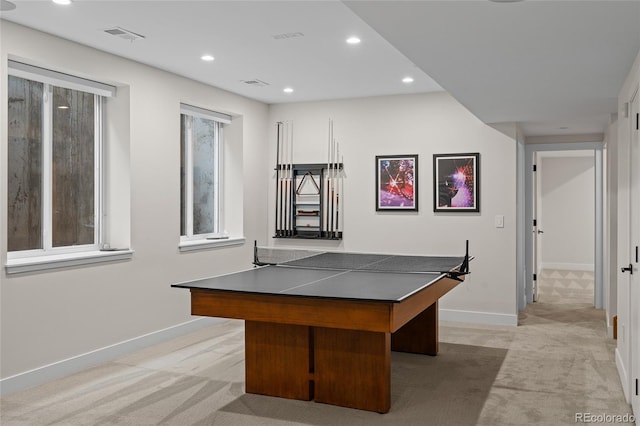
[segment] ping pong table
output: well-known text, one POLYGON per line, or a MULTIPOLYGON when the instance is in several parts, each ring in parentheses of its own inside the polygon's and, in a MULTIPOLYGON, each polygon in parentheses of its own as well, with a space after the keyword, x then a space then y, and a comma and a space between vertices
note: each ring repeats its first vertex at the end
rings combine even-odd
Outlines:
POLYGON ((465 257, 405 256, 358 253, 263 250, 254 247, 254 268, 235 273, 175 284, 171 287, 190 289, 192 315, 241 319, 245 320, 245 392, 250 393, 318 402, 384 413, 390 409, 391 368, 391 350, 436 356, 438 349, 438 299, 462 282, 468 272, 468 243, 465 257))

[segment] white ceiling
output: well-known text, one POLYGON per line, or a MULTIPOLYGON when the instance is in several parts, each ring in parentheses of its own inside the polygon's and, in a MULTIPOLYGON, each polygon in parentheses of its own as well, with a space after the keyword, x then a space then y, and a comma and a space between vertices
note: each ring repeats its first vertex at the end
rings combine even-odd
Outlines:
POLYGON ((367 23, 429 75, 485 123, 518 122, 527 136, 597 133, 603 133, 611 114, 617 113, 617 95, 640 49, 640 1, 529 0, 516 3, 498 3, 482 0, 470 1, 350 1, 344 2, 367 23))
POLYGON ((436 83, 338 1, 112 1, 76 0, 69 6, 54 5, 51 1, 13 0, 16 9, 2 14, 2 18, 166 70, 268 103, 308 101, 442 90, 436 83), (146 39, 130 42, 107 34, 103 30, 117 26, 144 35, 146 39), (359 46, 350 46, 345 41, 350 35, 357 35, 363 40, 359 46), (266 82, 269 86, 257 87, 242 83, 256 79, 266 82), (212 63, 205 63, 199 59, 206 52, 216 57, 212 63), (413 75, 416 81, 410 86, 400 81, 406 75, 413 75), (282 89, 291 86, 295 91, 287 96, 282 89), (282 38, 283 33, 297 36, 282 38))
POLYGON ((11 0, 18 7, 1 13, 2 18, 185 76, 270 104, 437 91, 446 89, 485 123, 519 122, 527 136, 602 133, 611 115, 616 112, 616 96, 640 48, 640 0, 616 1, 542 1, 530 0, 518 3, 495 3, 485 0, 457 1, 268 1, 122 1, 76 0, 69 6, 58 6, 47 0, 11 0), (133 43, 107 34, 103 31, 117 26, 146 36, 133 43), (361 45, 351 46, 344 41, 353 34, 363 39, 361 45), (216 57, 210 64, 199 59, 206 52, 216 57), (261 87, 243 82, 258 79, 269 84, 261 87), (407 75, 416 79, 411 85, 400 82, 407 75), (295 91, 288 95, 282 90, 291 86, 295 91))

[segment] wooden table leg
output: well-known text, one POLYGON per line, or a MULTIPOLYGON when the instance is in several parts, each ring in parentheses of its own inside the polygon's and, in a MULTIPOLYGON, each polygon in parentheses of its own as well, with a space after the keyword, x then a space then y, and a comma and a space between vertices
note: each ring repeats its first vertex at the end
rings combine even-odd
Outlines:
POLYGON ((433 355, 437 355, 438 351, 438 302, 436 301, 431 305, 394 333, 391 338, 391 349, 395 351, 433 355))
POLYGON ((308 400, 312 398, 310 383, 310 327, 305 326, 245 321, 245 370, 246 392, 295 399, 308 400))
POLYGON ((390 333, 349 330, 315 327, 314 332, 315 336, 314 347, 315 370, 314 375, 315 401, 329 404, 384 413, 390 409, 390 333))

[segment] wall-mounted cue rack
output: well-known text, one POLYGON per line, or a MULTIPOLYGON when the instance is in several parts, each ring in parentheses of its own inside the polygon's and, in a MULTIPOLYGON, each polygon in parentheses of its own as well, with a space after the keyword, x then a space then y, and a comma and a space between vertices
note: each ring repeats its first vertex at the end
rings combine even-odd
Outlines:
POLYGON ((338 162, 339 154, 337 145, 332 138, 332 125, 330 121, 330 140, 327 163, 297 164, 292 163, 292 124, 288 122, 278 122, 278 140, 276 174, 275 238, 341 239, 343 235, 343 201, 342 197, 344 178, 343 162, 338 162))
POLYGON ((276 227, 275 238, 301 238, 342 239, 342 208, 341 201, 342 177, 338 177, 343 168, 342 162, 335 164, 300 164, 280 165, 279 172, 283 177, 278 180, 278 201, 276 207, 276 227))

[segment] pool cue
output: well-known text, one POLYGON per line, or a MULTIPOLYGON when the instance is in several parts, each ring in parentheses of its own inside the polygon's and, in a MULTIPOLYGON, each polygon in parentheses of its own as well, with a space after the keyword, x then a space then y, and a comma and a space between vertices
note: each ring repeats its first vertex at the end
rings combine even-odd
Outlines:
POLYGON ((289 236, 293 236, 294 232, 294 222, 295 218, 294 205, 294 174, 293 151, 293 121, 287 123, 288 127, 289 145, 290 152, 289 161, 290 159, 288 176, 289 182, 289 217, 288 215, 289 223, 289 236))
POLYGON ((287 181, 286 179, 287 187, 287 237, 291 236, 291 218, 293 217, 293 213, 291 210, 292 205, 291 188, 292 161, 291 160, 291 129, 287 120, 286 124, 287 152, 287 181))
POLYGON ((284 171, 283 167, 285 142, 283 137, 284 133, 284 126, 282 122, 280 124, 282 128, 281 137, 282 148, 279 166, 278 166, 281 172, 279 186, 280 184, 280 194, 279 203, 280 209, 279 232, 280 236, 284 236, 284 171))
POLYGON ((282 236, 282 223, 283 193, 283 183, 282 158, 283 154, 282 147, 282 122, 278 122, 279 130, 279 137, 278 141, 279 145, 279 155, 277 168, 279 173, 277 186, 278 185, 279 194, 277 202, 278 222, 278 236, 282 236))
POLYGON ((339 195, 340 188, 338 188, 338 152, 340 144, 335 138, 335 146, 333 152, 333 190, 334 194, 333 199, 333 206, 335 210, 334 219, 335 222, 333 226, 333 237, 335 238, 338 234, 338 207, 339 195))
POLYGON ((330 217, 331 219, 330 211, 331 213, 330 207, 331 197, 330 199, 331 187, 331 146, 332 136, 331 129, 332 122, 330 119, 329 121, 328 140, 328 148, 327 171, 327 185, 326 208, 326 217, 327 219, 326 224, 327 238, 331 237, 330 236, 330 217))
POLYGON ((284 200, 285 202, 284 193, 284 179, 285 175, 284 162, 285 146, 284 133, 285 129, 284 124, 281 124, 282 128, 280 139, 282 142, 282 153, 280 157, 280 194, 280 236, 284 237, 284 225, 285 211, 284 200))
POLYGON ((284 148, 283 165, 283 218, 282 216, 283 224, 283 236, 287 237, 287 218, 288 202, 287 175, 288 171, 287 164, 288 161, 287 140, 286 136, 287 130, 286 120, 283 125, 283 144, 284 148))
POLYGON ((335 237, 337 233, 338 207, 338 198, 337 175, 337 162, 338 142, 334 137, 334 153, 333 157, 334 161, 333 172, 333 200, 334 212, 333 216, 334 220, 334 224, 332 234, 332 238, 336 238, 335 237))
POLYGON ((279 168, 280 156, 280 122, 276 123, 277 127, 276 155, 276 178, 275 189, 276 193, 275 204, 275 236, 278 237, 279 235, 278 218, 279 220, 278 202, 280 194, 279 189, 279 182, 280 172, 279 168))
MULTIPOLYGON (((340 194, 342 194, 344 189, 344 180, 345 176, 344 167, 344 155, 342 155, 341 161, 340 178, 339 182, 340 186, 340 194)), ((342 215, 343 221, 344 223, 344 203, 340 203, 340 210, 342 211, 342 215)), ((343 230, 342 232, 343 226, 342 224, 339 230, 339 237, 342 238, 343 230)))
POLYGON ((282 235, 286 238, 287 228, 287 160, 287 144, 286 133, 287 131, 286 120, 283 124, 282 137, 283 147, 282 168, 283 172, 282 181, 282 202, 283 206, 282 215, 282 235))
POLYGON ((341 210, 342 206, 341 204, 342 192, 342 178, 340 156, 340 146, 338 143, 336 160, 337 166, 337 172, 336 170, 337 176, 336 180, 337 194, 337 199, 336 203, 337 205, 336 210, 337 208, 336 219, 336 237, 340 239, 340 223, 339 219, 342 214, 341 210))
POLYGON ((287 237, 289 236, 289 213, 290 215, 289 206, 289 180, 288 182, 289 174, 289 153, 288 142, 289 144, 288 135, 288 123, 286 120, 284 123, 284 135, 283 137, 285 149, 284 168, 285 166, 284 179, 284 186, 285 190, 284 197, 284 236, 287 237))
POLYGON ((335 176, 335 172, 334 168, 335 164, 335 140, 333 137, 333 122, 331 122, 331 165, 330 174, 331 182, 330 180, 331 194, 331 218, 330 237, 333 238, 334 232, 334 213, 335 193, 334 182, 335 176))
MULTIPOLYGON (((338 203, 337 195, 338 197, 337 178, 337 158, 338 144, 337 140, 333 137, 333 154, 332 187, 332 218, 333 222, 332 231, 332 238, 335 238, 336 234, 337 224, 337 215, 338 203)), ((332 134, 334 133, 332 127, 332 134)))
POLYGON ((336 213, 335 236, 339 238, 339 228, 340 206, 340 165, 339 161, 340 155, 339 143, 336 142, 336 181, 337 179, 336 186, 336 213))
POLYGON ((327 187, 327 191, 325 200, 326 202, 323 206, 323 215, 326 219, 325 224, 324 222, 323 227, 326 232, 326 236, 329 237, 329 193, 330 189, 329 184, 330 183, 329 178, 330 153, 331 137, 331 119, 329 119, 329 131, 328 135, 327 156, 327 161, 326 176, 325 176, 327 187))

